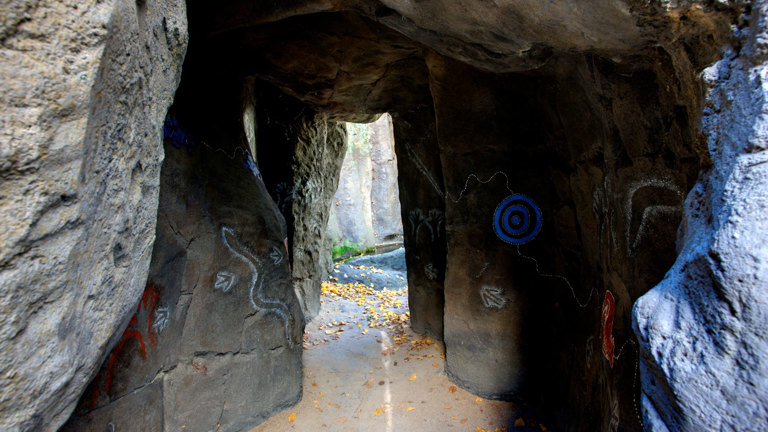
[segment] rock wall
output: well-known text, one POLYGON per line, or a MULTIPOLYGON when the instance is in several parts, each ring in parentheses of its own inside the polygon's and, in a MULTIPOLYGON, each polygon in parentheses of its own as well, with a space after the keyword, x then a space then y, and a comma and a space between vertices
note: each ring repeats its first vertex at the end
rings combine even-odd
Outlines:
POLYGON ((634 301, 660 280, 675 258, 675 241, 684 196, 707 161, 694 129, 699 87, 684 71, 695 66, 660 49, 628 66, 586 56, 559 59, 536 76, 488 74, 437 55, 429 56, 430 85, 435 103, 438 144, 445 186, 445 227, 447 235, 444 336, 448 374, 460 385, 484 397, 510 399, 524 404, 550 424, 565 430, 642 430, 637 413, 637 349, 629 315, 634 301), (478 352, 486 360, 478 364, 478 352))
POLYGON ((354 244, 361 248, 399 242, 402 238, 402 223, 400 215, 400 204, 397 185, 397 164, 395 155, 391 116, 386 113, 370 124, 347 124, 347 149, 341 169, 338 188, 333 198, 327 231, 327 235, 333 245, 354 244))
MULTIPOLYGON (((192 57, 164 127, 166 158, 163 163, 157 233, 147 283, 125 331, 82 398, 76 415, 64 429, 74 431, 246 430, 260 423, 275 412, 295 403, 301 396, 301 345, 305 318, 292 286, 285 221, 272 200, 248 148, 248 133, 243 129, 241 92, 235 84, 220 84, 203 89, 200 85, 201 74, 192 57), (215 113, 199 109, 201 99, 220 107, 215 113)), ((218 83, 232 83, 222 78, 218 83)))
POLYGON ((114 1, 88 4, 79 1, 5 2, 0 8, 0 78, 0 105, 4 114, 0 117, 0 226, 0 389, 0 429, 8 431, 54 430, 67 420, 80 394, 111 347, 117 343, 145 287, 155 229, 162 150, 162 123, 178 82, 187 43, 187 25, 184 1, 169 0, 157 2, 114 1))
POLYGON ((755 1, 734 30, 733 43, 724 50, 722 59, 705 70, 702 77, 709 88, 702 124, 713 165, 703 173, 686 198, 678 239, 679 256, 662 282, 636 301, 633 312, 633 323, 641 348, 642 412, 647 431, 765 430, 768 420, 768 338, 765 331, 768 326, 766 281, 768 277, 768 227, 765 214, 768 209, 768 122, 765 117, 768 110, 768 50, 765 43, 768 33, 768 1, 755 1))
POLYGON ((389 114, 385 114, 375 122, 370 123, 372 139, 375 143, 381 143, 372 147, 370 153, 372 169, 371 205, 372 211, 372 224, 377 244, 397 243, 402 241, 403 230, 397 178, 398 176, 396 156, 394 146, 394 136, 392 119, 389 114))
POLYGON ((293 215, 295 221, 293 243, 293 283, 301 302, 304 313, 309 318, 316 316, 320 309, 320 286, 322 281, 326 279, 332 264, 330 245, 325 236, 333 196, 337 189, 340 170, 345 150, 346 134, 343 123, 332 121, 324 114, 302 116, 299 125, 294 161, 293 215))
POLYGON ((303 316, 291 284, 284 222, 258 176, 243 162, 244 152, 218 152, 211 140, 199 141, 172 116, 166 124, 166 159, 163 166, 157 232, 148 282, 130 323, 82 399, 78 414, 64 429, 73 431, 134 430, 243 430, 254 426, 276 411, 296 402, 301 396, 301 344, 303 316), (141 412, 141 421, 134 416, 141 412))
POLYGON ((376 242, 373 223, 372 198, 373 169, 371 154, 372 148, 375 144, 370 135, 369 125, 363 124, 346 124, 347 138, 339 179, 338 187, 333 197, 333 204, 330 208, 329 221, 326 230, 326 234, 332 246, 337 247, 343 244, 353 245, 358 248, 374 246, 376 242))
POLYGON ((298 354, 290 345, 302 310, 310 317, 318 310, 319 286, 329 259, 324 232, 343 151, 343 129, 333 122, 393 111, 401 171, 410 181, 400 182, 415 328, 445 336, 448 373, 459 384, 483 396, 518 400, 556 430, 640 430, 644 424, 655 430, 747 428, 746 419, 765 419, 764 303, 759 284, 765 278, 762 216, 765 3, 717 2, 494 2, 382 0, 190 3, 188 15, 195 48, 183 67, 194 76, 177 93, 175 118, 202 140, 197 150, 182 139, 169 162, 174 204, 164 211, 172 225, 160 227, 151 268, 159 180, 161 125, 175 87, 187 40, 183 3, 118 2, 95 5, 11 2, 1 7, 3 117, 0 261, 0 361, 0 426, 8 430, 51 430, 61 425, 101 360, 107 360, 94 412, 83 405, 73 427, 92 428, 133 420, 131 426, 175 428, 183 417, 214 427, 196 415, 220 414, 225 428, 238 429, 297 398, 298 354), (237 396, 260 406, 251 412, 229 400, 197 411, 209 389, 269 388, 279 378, 278 392, 237 396), (696 133, 704 88, 697 74, 719 57, 732 25, 733 48, 703 76, 711 84, 703 136, 696 133), (293 264, 258 269, 287 243, 293 264), (224 307, 233 298, 240 300, 220 323, 199 310, 224 307), (218 331, 236 330, 241 338, 206 335, 208 324, 218 331), (237 375, 255 363, 265 364, 264 374, 237 375), (271 104, 258 79, 278 87, 271 104), (633 333, 629 314, 633 303, 661 280, 661 284, 635 305, 633 333), (161 306, 173 313, 160 331, 161 306), (748 14, 741 23, 734 20, 740 8, 748 14), (247 149, 256 149, 257 161, 247 159, 247 149), (715 398, 700 397, 716 386, 715 398))

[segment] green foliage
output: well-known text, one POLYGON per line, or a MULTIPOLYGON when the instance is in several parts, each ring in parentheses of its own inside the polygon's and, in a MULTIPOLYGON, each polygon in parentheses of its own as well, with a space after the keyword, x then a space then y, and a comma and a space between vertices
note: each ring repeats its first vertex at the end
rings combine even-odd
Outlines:
POLYGON ((363 246, 359 243, 351 242, 347 240, 343 240, 338 246, 332 248, 333 261, 345 261, 354 257, 373 254, 377 251, 375 247, 360 248, 363 246))
POLYGON ((369 152, 372 145, 372 135, 371 126, 367 124, 350 123, 346 123, 347 133, 347 153, 351 153, 354 149, 358 149, 363 152, 369 152))

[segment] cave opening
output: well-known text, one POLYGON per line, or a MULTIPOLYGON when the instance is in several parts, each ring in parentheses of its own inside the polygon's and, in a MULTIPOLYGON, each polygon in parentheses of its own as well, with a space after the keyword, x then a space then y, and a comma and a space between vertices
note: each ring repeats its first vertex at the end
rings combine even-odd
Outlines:
MULTIPOLYGON (((392 11, 379 9, 373 14, 314 10, 273 14, 251 8, 228 17, 190 4, 190 44, 176 96, 165 122, 165 161, 161 178, 157 233, 149 276, 148 293, 77 410, 83 425, 119 421, 124 409, 142 403, 159 416, 157 430, 175 430, 193 423, 201 430, 239 430, 262 423, 279 427, 282 417, 269 418, 311 395, 308 409, 339 409, 319 402, 328 389, 303 372, 307 345, 332 345, 341 331, 367 334, 364 318, 310 321, 335 311, 324 306, 323 283, 335 279, 328 228, 350 130, 344 122, 366 123, 384 112, 391 114, 408 285, 408 320, 396 306, 390 316, 379 299, 362 302, 390 325, 406 322, 419 337, 400 340, 418 348, 406 363, 396 339, 379 329, 377 352, 357 352, 358 357, 380 361, 382 368, 361 363, 362 387, 383 390, 371 419, 385 418, 389 429, 411 411, 413 401, 393 402, 392 391, 425 382, 424 375, 394 383, 387 369, 441 357, 435 368, 451 383, 439 391, 466 393, 495 408, 499 427, 540 423, 570 430, 642 430, 639 407, 639 352, 632 329, 631 310, 635 300, 660 281, 677 256, 675 240, 685 197, 709 159, 695 130, 701 88, 689 69, 699 68, 712 53, 702 48, 701 57, 683 62, 661 46, 632 56, 611 58, 591 52, 531 52, 526 65, 502 68, 496 59, 483 63, 467 52, 439 51, 412 38, 390 20, 408 22, 392 11), (320 338, 308 340, 303 330, 313 321, 320 338), (167 314, 166 326, 154 326, 163 307, 167 314), (139 393, 147 395, 140 403, 128 398, 139 393)), ((339 419, 362 423, 363 413, 353 411, 339 419)), ((328 373, 335 373, 331 362, 319 362, 328 373)), ((361 299, 350 292, 336 292, 335 296, 361 299)))

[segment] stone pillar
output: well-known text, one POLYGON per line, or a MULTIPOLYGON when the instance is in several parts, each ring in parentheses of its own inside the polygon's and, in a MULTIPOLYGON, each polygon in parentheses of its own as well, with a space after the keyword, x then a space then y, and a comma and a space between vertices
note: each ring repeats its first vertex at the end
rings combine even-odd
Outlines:
POLYGON ((298 121, 296 132, 296 147, 293 166, 294 172, 293 201, 294 230, 293 245, 293 283, 302 304, 302 309, 309 320, 320 311, 320 300, 321 284, 326 278, 332 264, 330 250, 325 239, 330 208, 338 183, 340 170, 345 150, 346 136, 343 123, 332 121, 325 114, 304 114, 298 121))
POLYGON ((398 179, 409 289, 409 306, 412 327, 416 333, 425 333, 439 339, 443 338, 444 293, 443 282, 445 274, 446 240, 444 215, 445 209, 443 175, 436 135, 434 111, 430 108, 425 110, 392 113, 398 166, 398 179))
POLYGON ((81 393, 129 319, 145 285, 154 238, 162 151, 162 123, 178 82, 187 44, 186 3, 177 0, 86 2, 73 0, 3 2, 0 29, 0 77, 0 227, 0 399, 0 429, 10 431, 56 430, 68 419, 81 393))

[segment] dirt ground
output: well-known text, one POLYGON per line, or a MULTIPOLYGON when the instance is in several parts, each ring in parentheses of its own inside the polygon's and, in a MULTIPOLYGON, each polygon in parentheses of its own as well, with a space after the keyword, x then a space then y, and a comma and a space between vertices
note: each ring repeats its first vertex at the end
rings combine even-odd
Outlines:
MULTIPOLYGON (((341 284, 332 280, 323 285, 323 305, 320 315, 307 325, 304 346, 303 397, 297 405, 271 418, 249 432, 304 431, 380 431, 385 432, 438 431, 540 431, 546 428, 527 419, 517 418, 515 404, 481 399, 459 388, 450 382, 444 371, 444 349, 441 343, 413 333, 410 329, 407 308, 407 289, 377 291, 360 284, 341 284)), ((382 270, 361 266, 361 280, 373 273, 383 274, 382 270)))

